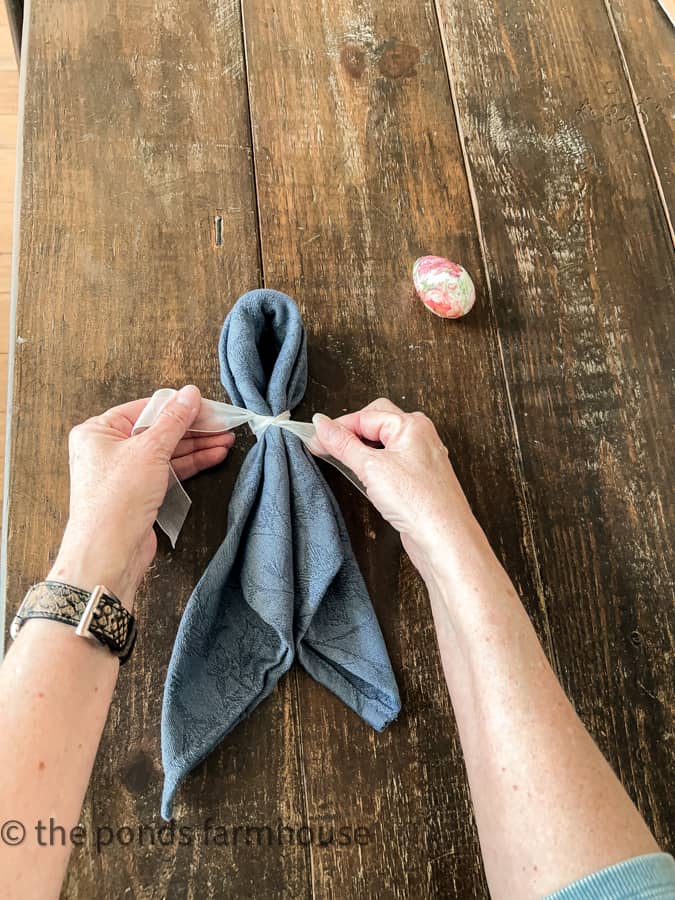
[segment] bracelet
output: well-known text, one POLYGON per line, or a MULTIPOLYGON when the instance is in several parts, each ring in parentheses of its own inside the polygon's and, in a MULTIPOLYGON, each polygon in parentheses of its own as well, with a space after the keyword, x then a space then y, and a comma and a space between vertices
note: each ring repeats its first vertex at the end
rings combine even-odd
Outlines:
POLYGON ((10 626, 10 636, 14 639, 25 622, 32 618, 44 618, 74 626, 78 637, 93 637, 106 646, 119 658, 121 664, 127 661, 134 647, 137 632, 135 618, 124 606, 119 598, 103 585, 96 585, 91 592, 66 583, 49 580, 32 585, 24 597, 10 626))

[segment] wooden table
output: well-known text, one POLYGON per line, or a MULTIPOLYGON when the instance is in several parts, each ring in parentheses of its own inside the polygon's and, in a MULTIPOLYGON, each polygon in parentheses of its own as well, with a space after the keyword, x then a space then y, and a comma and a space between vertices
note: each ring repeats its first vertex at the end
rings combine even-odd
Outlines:
MULTIPOLYGON (((672 666, 668 522, 673 520, 668 473, 673 266, 670 219, 673 32, 654 0, 419 0, 285 0, 222 0, 35 0, 27 5, 22 60, 20 247, 15 263, 10 463, 6 492, 4 579, 9 619, 29 583, 44 577, 58 545, 67 512, 67 435, 71 425, 108 406, 191 380, 208 396, 222 399, 215 347, 224 316, 242 291, 264 284, 291 293, 303 310, 309 337, 310 385, 298 419, 320 410, 337 415, 385 394, 408 410, 423 409, 435 420, 477 515, 519 589, 557 673, 584 720, 662 842, 672 838, 667 816, 672 666), (480 300, 463 322, 434 318, 412 297, 411 263, 426 253, 450 255, 473 273, 480 300)), ((138 826, 160 828, 159 714, 168 657, 184 603, 224 534, 227 497, 251 439, 241 433, 231 461, 189 484, 194 506, 175 552, 164 541, 139 597, 140 638, 133 660, 122 673, 81 820, 87 830, 134 828, 99 852, 75 849, 64 894, 67 898, 483 897, 487 895, 459 744, 442 675, 425 590, 392 531, 349 483, 329 471, 387 639, 405 705, 399 721, 380 737, 296 666, 267 701, 197 770, 178 794, 177 823, 195 829, 189 844, 139 845, 138 826), (277 825, 368 829, 366 846, 232 846, 233 827, 277 825), (199 833, 207 818, 229 829, 229 846, 207 845, 199 833)))

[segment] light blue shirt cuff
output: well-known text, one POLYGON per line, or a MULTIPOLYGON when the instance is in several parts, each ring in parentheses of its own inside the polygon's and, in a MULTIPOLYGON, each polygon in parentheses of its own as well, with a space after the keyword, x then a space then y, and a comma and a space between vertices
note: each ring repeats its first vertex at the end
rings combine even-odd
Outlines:
POLYGON ((548 896, 545 900, 675 900, 675 861, 671 855, 664 853, 654 853, 633 858, 619 863, 587 876, 548 896))

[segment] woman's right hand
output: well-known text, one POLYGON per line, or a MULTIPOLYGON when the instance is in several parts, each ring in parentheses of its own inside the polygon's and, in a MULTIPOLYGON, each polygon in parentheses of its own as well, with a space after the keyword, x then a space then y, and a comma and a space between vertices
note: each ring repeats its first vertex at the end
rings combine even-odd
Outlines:
POLYGON ((427 570, 427 566, 443 559, 452 546, 456 547, 477 531, 484 538, 474 518, 448 457, 448 452, 430 419, 421 412, 406 413, 389 400, 381 397, 359 411, 332 420, 320 414, 313 417, 317 439, 326 451, 353 471, 365 485, 368 497, 382 515, 400 533, 404 547, 419 571, 427 570), (383 445, 379 448, 364 443, 362 439, 383 445))

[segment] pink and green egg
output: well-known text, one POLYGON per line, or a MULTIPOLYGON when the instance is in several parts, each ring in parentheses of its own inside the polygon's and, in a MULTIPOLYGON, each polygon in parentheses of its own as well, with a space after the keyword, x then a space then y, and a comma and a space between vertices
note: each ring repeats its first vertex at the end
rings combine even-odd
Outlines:
POLYGON ((432 313, 445 318, 458 318, 466 315, 474 305, 476 297, 474 285, 467 271, 461 266, 445 258, 434 256, 425 256, 416 260, 413 267, 413 280, 416 291, 422 302, 432 313))

